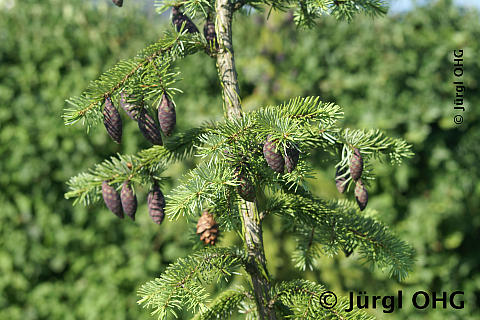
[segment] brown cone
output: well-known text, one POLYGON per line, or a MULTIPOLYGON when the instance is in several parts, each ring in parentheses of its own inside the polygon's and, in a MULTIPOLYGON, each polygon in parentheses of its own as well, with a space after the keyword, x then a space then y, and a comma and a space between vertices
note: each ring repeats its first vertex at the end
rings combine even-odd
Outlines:
POLYGON ((283 157, 280 153, 275 151, 276 145, 274 142, 270 141, 269 140, 271 136, 269 135, 263 146, 263 153, 267 163, 274 171, 279 173, 283 173, 284 169, 284 165, 285 163, 283 157))
POLYGON ((181 29, 182 25, 185 23, 184 31, 185 29, 189 33, 198 33, 199 31, 195 24, 194 24, 190 18, 182 13, 179 9, 179 7, 173 7, 172 10, 172 23, 176 28, 176 29, 178 33, 181 29))
POLYGON ((123 219, 124 215, 122 210, 122 206, 120 197, 117 191, 113 187, 109 185, 107 181, 103 181, 102 186, 102 195, 105 203, 108 209, 113 212, 116 216, 122 219, 123 219))
POLYGON ((163 93, 161 101, 158 107, 158 118, 161 130, 166 136, 170 136, 174 129, 176 122, 176 115, 175 108, 173 102, 169 100, 167 96, 163 93))
POLYGON ((137 199, 130 185, 129 181, 125 181, 122 186, 121 195, 121 201, 124 213, 128 215, 134 222, 135 220, 135 215, 137 208, 137 199))
POLYGON ((363 159, 358 148, 355 148, 353 153, 350 159, 350 174, 353 180, 356 181, 361 177, 363 170, 363 159))
POLYGON ((119 7, 122 7, 123 5, 123 0, 112 0, 113 3, 119 7))
POLYGON ((356 181, 355 193, 355 197, 358 205, 361 211, 363 211, 367 205, 368 201, 368 193, 361 179, 360 179, 356 181))
POLYGON ((243 199, 247 201, 252 202, 255 200, 255 189, 251 182, 250 181, 240 170, 241 169, 236 169, 235 172, 236 177, 239 183, 239 185, 237 185, 236 189, 238 193, 243 199))
POLYGON ((285 160, 285 167, 288 173, 291 173, 296 167, 298 163, 299 155, 299 151, 295 148, 294 147, 286 149, 285 160))
POLYGON ((215 29, 215 23, 209 19, 208 18, 204 26, 204 35, 209 45, 209 47, 213 47, 217 49, 219 48, 215 29))
POLYGON ((138 121, 138 125, 140 130, 146 139, 150 141, 153 145, 164 145, 161 137, 160 130, 152 117, 148 113, 144 108, 139 112, 138 121))
POLYGON ((163 194, 158 185, 154 184, 153 188, 149 193, 147 199, 148 208, 149 214, 154 223, 159 224, 163 222, 165 214, 164 207, 165 209, 165 199, 163 194))
POLYGON ((118 111, 113 104, 110 98, 108 96, 105 100, 103 112, 104 120, 104 124, 107 132, 113 140, 117 143, 121 143, 122 131, 122 121, 120 115, 118 111))
POLYGON ((338 167, 336 171, 335 181, 337 190, 341 193, 344 193, 346 189, 347 185, 345 182, 347 180, 348 176, 348 173, 346 176, 342 176, 345 172, 345 171, 340 169, 340 167, 338 167))
POLYGON ((199 219, 197 223, 197 234, 200 235, 200 240, 205 242, 205 244, 214 245, 219 233, 218 225, 214 219, 212 214, 205 210, 202 215, 199 219))
POLYGON ((141 107, 136 105, 129 102, 128 101, 129 96, 128 96, 123 92, 122 91, 119 104, 120 106, 127 114, 132 120, 137 121, 138 114, 141 107))

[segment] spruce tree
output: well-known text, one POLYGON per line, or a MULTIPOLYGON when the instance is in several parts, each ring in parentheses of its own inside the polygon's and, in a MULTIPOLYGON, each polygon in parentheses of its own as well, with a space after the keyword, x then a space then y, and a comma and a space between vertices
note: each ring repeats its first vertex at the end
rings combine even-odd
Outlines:
POLYGON ((89 128, 104 123, 106 130, 115 142, 121 143, 121 114, 125 121, 137 121, 140 133, 153 145, 133 155, 117 155, 70 179, 68 183, 70 190, 65 196, 87 205, 102 200, 119 217, 124 212, 134 218, 137 205, 135 189, 149 190, 148 203, 149 212, 155 223, 161 224, 165 215, 169 220, 184 217, 198 222, 196 231, 206 247, 172 264, 157 278, 142 285, 138 291, 140 305, 151 308, 159 320, 174 316, 183 308, 193 310, 196 319, 226 319, 241 308, 249 319, 279 319, 288 317, 306 319, 371 319, 368 315, 358 310, 346 313, 347 299, 341 297, 335 306, 328 308, 322 294, 329 290, 322 285, 299 279, 278 283, 269 275, 262 237, 262 221, 275 214, 283 220, 286 232, 297 237, 298 245, 292 257, 300 269, 312 268, 313 262, 321 256, 329 256, 343 252, 348 256, 355 250, 363 260, 389 270, 390 275, 399 279, 405 278, 412 265, 413 249, 373 217, 368 207, 368 182, 374 178, 371 160, 378 159, 396 164, 411 156, 410 146, 401 139, 387 137, 381 131, 344 128, 340 125, 343 114, 341 107, 315 96, 294 98, 279 105, 261 107, 249 112, 242 111, 232 39, 232 22, 235 14, 266 10, 293 11, 295 23, 300 27, 315 28, 315 22, 327 14, 342 20, 351 20, 355 14, 381 15, 386 13, 386 4, 380 0, 308 0, 304 1, 196 0, 170 1, 155 1, 160 14, 172 8, 172 27, 155 43, 142 50, 134 57, 120 62, 91 83, 80 96, 70 98, 64 114, 65 123, 69 125, 81 121, 89 128), (175 62, 192 54, 207 54, 215 60, 223 99, 224 120, 211 122, 181 132, 175 129, 175 94, 182 92, 176 87, 180 74, 171 66, 175 62), (323 150, 335 159, 336 174, 331 181, 352 200, 323 200, 309 191, 307 179, 312 177, 313 169, 309 163, 311 150, 323 150), (166 178, 162 174, 171 163, 195 157, 202 159, 170 193, 163 195, 161 188, 166 178), (212 300, 206 286, 223 278, 227 280, 241 269, 247 277, 246 284, 222 292, 212 300), (236 232, 244 244, 241 248, 219 246, 221 233, 236 232), (205 24, 203 35, 193 21, 205 24))

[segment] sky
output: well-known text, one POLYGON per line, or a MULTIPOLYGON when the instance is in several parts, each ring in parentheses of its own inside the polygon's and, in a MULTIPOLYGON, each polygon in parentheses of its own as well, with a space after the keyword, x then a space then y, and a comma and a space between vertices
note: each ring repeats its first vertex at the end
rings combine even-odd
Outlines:
MULTIPOLYGON (((399 12, 407 10, 408 10, 413 7, 412 6, 414 2, 420 3, 420 4, 425 2, 427 1, 417 0, 418 1, 412 0, 391 0, 390 12, 399 12)), ((480 8, 480 0, 454 0, 455 3, 461 6, 474 7, 480 8)))

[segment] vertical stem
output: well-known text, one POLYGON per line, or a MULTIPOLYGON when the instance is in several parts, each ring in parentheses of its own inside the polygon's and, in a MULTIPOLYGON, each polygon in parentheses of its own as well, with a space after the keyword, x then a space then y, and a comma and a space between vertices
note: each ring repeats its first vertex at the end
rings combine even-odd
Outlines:
POLYGON ((219 44, 219 51, 217 55, 217 65, 218 73, 223 90, 224 112, 226 117, 231 119, 241 116, 241 104, 239 94, 239 90, 237 78, 237 74, 235 65, 232 38, 232 26, 233 10, 228 0, 216 0, 216 31, 219 44))
MULTIPOLYGON (((245 201, 241 206, 242 227, 245 245, 248 254, 249 262, 246 270, 249 274, 251 278, 258 312, 259 319, 263 319, 276 320, 275 311, 267 305, 270 299, 269 293, 270 285, 263 244, 262 228, 260 216, 255 203, 245 201)), ((219 78, 223 89, 223 95, 224 111, 225 117, 231 119, 241 117, 242 111, 240 99, 236 68, 235 65, 232 38, 232 26, 233 10, 230 0, 216 0, 215 8, 216 12, 216 30, 219 46, 219 50, 217 54, 217 66, 219 78)))

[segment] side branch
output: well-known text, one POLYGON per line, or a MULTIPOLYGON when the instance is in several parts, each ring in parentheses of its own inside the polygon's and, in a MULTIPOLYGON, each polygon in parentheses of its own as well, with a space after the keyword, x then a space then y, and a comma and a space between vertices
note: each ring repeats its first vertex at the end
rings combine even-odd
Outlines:
POLYGON ((130 80, 134 78, 136 74, 140 73, 153 72, 158 73, 158 69, 156 68, 155 61, 161 61, 165 68, 162 68, 162 73, 159 80, 154 80, 160 82, 162 86, 173 83, 173 74, 167 72, 172 61, 183 56, 194 53, 205 47, 205 43, 197 36, 170 32, 166 34, 164 38, 143 50, 135 57, 131 59, 121 61, 100 76, 98 80, 91 82, 85 91, 80 96, 72 97, 66 101, 73 107, 66 110, 63 116, 65 124, 69 125, 73 124, 82 119, 89 125, 98 121, 101 119, 101 112, 95 108, 101 105, 105 97, 114 95, 118 90, 127 86, 130 80))

